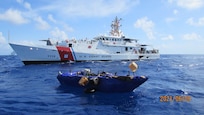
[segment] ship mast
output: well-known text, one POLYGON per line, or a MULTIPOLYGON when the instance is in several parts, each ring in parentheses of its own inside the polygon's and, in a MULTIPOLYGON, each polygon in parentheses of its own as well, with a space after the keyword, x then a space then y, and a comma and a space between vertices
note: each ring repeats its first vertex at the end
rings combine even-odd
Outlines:
POLYGON ((121 37, 122 35, 122 31, 119 29, 122 25, 121 26, 120 21, 123 19, 120 18, 119 20, 117 17, 117 15, 114 21, 112 21, 111 28, 110 35, 113 36, 121 37))

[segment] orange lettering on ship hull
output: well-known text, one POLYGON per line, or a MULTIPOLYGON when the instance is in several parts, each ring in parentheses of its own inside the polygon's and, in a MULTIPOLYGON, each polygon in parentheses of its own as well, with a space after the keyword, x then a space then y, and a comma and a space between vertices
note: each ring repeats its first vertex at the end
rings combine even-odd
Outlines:
POLYGON ((60 56, 62 62, 63 61, 74 61, 74 59, 72 53, 71 48, 67 47, 58 46, 56 47, 60 56))

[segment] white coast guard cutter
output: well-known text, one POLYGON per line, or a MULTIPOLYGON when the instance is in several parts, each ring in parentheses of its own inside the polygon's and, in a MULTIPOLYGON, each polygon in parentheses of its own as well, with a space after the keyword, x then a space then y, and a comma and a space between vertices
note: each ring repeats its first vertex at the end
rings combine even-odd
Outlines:
POLYGON ((47 42, 47 44, 43 46, 37 45, 31 45, 19 44, 9 43, 10 45, 25 65, 26 64, 49 63, 54 62, 59 62, 80 61, 98 61, 119 60, 130 60, 151 59, 156 59, 160 58, 159 50, 153 48, 148 45, 144 44, 139 44, 137 39, 133 39, 125 37, 122 33, 119 28, 121 26, 120 24, 120 20, 122 20, 116 17, 114 21, 112 22, 111 27, 112 28, 109 36, 104 35, 95 37, 91 40, 68 40, 62 41, 55 43, 51 43, 50 39, 46 40, 42 40, 47 42))

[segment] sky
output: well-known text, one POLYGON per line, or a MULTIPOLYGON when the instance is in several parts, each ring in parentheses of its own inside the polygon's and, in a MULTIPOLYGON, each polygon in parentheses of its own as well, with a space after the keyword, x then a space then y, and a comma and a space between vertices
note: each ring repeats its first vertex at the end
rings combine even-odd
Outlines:
POLYGON ((16 43, 37 44, 45 44, 39 40, 50 38, 54 40, 79 39, 84 39, 86 38, 91 39, 99 35, 108 35, 110 30, 110 26, 115 17, 122 18, 121 23, 122 24, 121 29, 126 37, 138 39, 139 43, 152 45, 155 48, 159 49, 161 54, 204 54, 204 0, 0 0, 0 55, 9 55, 13 51, 8 42, 16 43))

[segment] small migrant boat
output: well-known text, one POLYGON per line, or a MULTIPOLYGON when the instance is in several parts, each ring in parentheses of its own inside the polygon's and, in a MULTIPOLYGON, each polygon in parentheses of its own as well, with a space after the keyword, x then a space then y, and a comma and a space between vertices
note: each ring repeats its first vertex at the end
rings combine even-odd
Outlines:
MULTIPOLYGON (((103 72, 97 74, 91 73, 90 69, 84 69, 86 70, 75 72, 65 72, 63 73, 59 71, 57 78, 61 85, 64 86, 69 86, 83 88, 85 92, 89 93, 92 92, 98 91, 105 92, 130 92, 148 80, 148 78, 144 76, 135 76, 133 72, 133 76, 128 75, 126 76, 122 76, 106 72, 103 71, 103 72)), ((129 66, 132 71, 134 72, 137 70, 138 66, 133 61, 129 66)))

